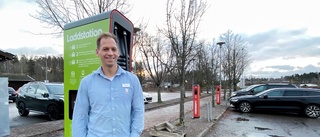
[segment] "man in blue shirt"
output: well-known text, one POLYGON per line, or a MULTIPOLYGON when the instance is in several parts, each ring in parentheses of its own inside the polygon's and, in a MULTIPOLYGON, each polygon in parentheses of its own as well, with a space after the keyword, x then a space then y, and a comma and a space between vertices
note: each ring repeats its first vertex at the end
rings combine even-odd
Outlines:
POLYGON ((142 89, 139 81, 136 75, 124 70, 116 63, 120 53, 118 46, 117 47, 118 41, 116 36, 110 33, 102 33, 97 40, 97 44, 96 55, 100 57, 102 65, 94 72, 83 78, 79 86, 74 108, 72 124, 72 136, 75 137, 140 137, 141 134, 144 128, 144 105, 142 89))

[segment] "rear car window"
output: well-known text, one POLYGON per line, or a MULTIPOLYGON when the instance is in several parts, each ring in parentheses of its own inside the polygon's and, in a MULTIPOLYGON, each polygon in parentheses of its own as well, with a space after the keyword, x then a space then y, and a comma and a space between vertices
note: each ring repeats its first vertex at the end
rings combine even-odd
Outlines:
POLYGON ((305 93, 307 94, 305 95, 310 96, 320 96, 320 91, 316 92, 318 91, 310 91, 305 93))
POLYGON ((302 92, 297 90, 285 90, 284 95, 285 96, 302 96, 302 92))
POLYGON ((47 85, 47 87, 50 93, 53 94, 64 94, 64 90, 63 87, 65 86, 58 84, 54 85, 47 85))
POLYGON ((274 90, 267 93, 268 96, 283 96, 283 93, 284 91, 280 89, 278 90, 274 90))

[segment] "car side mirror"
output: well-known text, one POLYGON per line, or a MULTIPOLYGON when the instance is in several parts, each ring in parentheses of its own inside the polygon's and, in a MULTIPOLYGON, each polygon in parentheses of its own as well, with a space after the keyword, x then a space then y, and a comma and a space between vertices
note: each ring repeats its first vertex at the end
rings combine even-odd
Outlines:
POLYGON ((262 98, 267 99, 268 97, 268 95, 266 94, 262 96, 264 97, 262 98))
POLYGON ((50 96, 49 95, 48 93, 43 93, 42 96, 46 98, 50 96))

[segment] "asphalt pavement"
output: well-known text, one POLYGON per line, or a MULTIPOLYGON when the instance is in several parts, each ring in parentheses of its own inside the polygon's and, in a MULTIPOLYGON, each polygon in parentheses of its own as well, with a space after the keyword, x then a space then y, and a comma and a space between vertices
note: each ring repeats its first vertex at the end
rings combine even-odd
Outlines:
MULTIPOLYGON (((222 100, 221 105, 215 105, 212 109, 212 114, 208 113, 208 103, 201 103, 200 108, 200 117, 195 119, 192 111, 185 112, 184 125, 179 125, 179 117, 173 120, 172 119, 164 120, 162 121, 169 123, 175 127, 175 131, 163 130, 159 132, 168 132, 169 134, 174 132, 176 133, 178 132, 185 135, 187 137, 201 137, 206 134, 210 127, 214 125, 216 120, 218 120, 223 113, 228 109, 228 105, 222 100)), ((10 129, 10 135, 5 137, 63 137, 64 124, 63 120, 58 120, 56 121, 51 121, 33 124, 25 126, 13 128, 10 129)), ((176 99, 169 100, 161 103, 154 103, 146 104, 145 109, 147 111, 155 111, 159 110, 159 114, 162 108, 163 108, 175 105, 179 106, 180 101, 180 97, 176 99)), ((154 123, 154 127, 145 129, 140 137, 149 137, 151 133, 154 133, 156 125, 162 124, 160 123, 154 123)), ((211 99, 211 94, 203 93, 201 95, 201 102, 210 102, 212 98, 211 99)), ((192 107, 193 104, 192 97, 185 97, 185 107, 192 107)))

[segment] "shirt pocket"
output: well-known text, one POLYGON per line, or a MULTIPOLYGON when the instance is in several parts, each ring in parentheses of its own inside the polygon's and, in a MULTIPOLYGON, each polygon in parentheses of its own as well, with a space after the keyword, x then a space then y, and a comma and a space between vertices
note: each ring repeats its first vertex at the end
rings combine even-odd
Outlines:
POLYGON ((133 88, 131 87, 121 87, 115 90, 115 97, 118 101, 125 102, 127 105, 127 103, 131 103, 133 94, 133 88))

